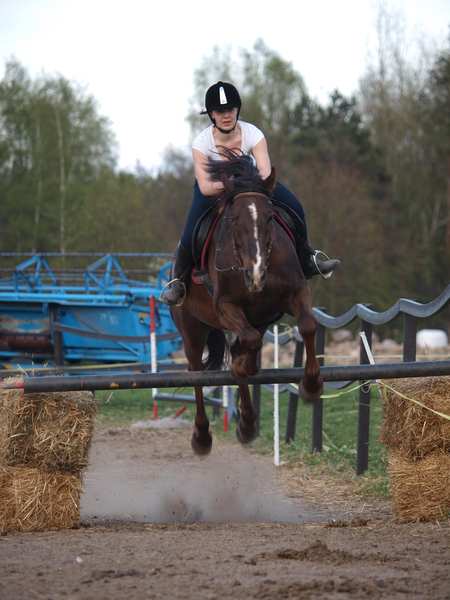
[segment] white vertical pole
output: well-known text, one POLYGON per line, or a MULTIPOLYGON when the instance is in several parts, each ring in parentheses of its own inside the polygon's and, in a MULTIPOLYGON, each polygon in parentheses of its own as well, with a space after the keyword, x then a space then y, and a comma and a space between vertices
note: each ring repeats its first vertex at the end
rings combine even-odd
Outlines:
POLYGON ((365 331, 361 331, 360 334, 366 353, 368 359, 370 364, 372 365, 376 364, 374 359, 373 354, 369 345, 365 331))
MULTIPOLYGON (((367 337, 365 331, 360 331, 360 336, 364 346, 368 360, 371 365, 375 365, 375 362, 373 354, 368 342, 367 337)), ((380 383, 380 379, 375 379, 376 383, 380 383)))
MULTIPOLYGON (((156 374, 157 370, 157 356, 156 333, 156 326, 155 303, 155 299, 152 295, 149 300, 150 312, 150 343, 151 365, 151 372, 156 374)), ((153 418, 158 419, 158 403, 156 397, 158 392, 157 388, 152 388, 153 410, 153 418)))
MULTIPOLYGON (((274 386, 274 465, 279 467, 280 461, 279 436, 279 384, 275 383, 274 386)), ((274 368, 278 370, 279 364, 279 358, 278 335, 278 325, 274 325, 274 368)))

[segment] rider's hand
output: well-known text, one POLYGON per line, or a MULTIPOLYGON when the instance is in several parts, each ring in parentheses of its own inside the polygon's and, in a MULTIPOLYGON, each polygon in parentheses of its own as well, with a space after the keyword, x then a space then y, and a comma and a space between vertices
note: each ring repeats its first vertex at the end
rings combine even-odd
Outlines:
POLYGON ((217 192, 222 192, 225 188, 222 182, 213 182, 212 184, 214 188, 217 192))

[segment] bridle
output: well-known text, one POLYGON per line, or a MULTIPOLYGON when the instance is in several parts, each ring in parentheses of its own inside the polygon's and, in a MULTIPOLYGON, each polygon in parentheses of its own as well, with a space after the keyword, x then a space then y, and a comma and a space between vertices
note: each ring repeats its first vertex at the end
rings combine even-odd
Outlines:
MULTIPOLYGON (((241 264, 234 264, 228 267, 219 267, 217 264, 217 254, 223 249, 217 245, 216 250, 215 270, 218 272, 237 271, 236 272, 247 270, 244 266, 242 266, 241 258, 237 250, 236 245, 233 226, 231 229, 231 233, 233 254, 236 261, 241 264)), ((270 196, 260 192, 253 192, 249 191, 247 192, 241 192, 232 197, 232 201, 234 202, 239 198, 250 196, 254 198, 256 196, 262 197, 266 201, 271 204, 270 196)), ((272 236, 269 236, 269 242, 266 248, 266 262, 269 258, 272 250, 273 241, 272 236)), ((226 220, 232 221, 234 218, 225 216, 221 220, 228 221, 226 220)), ((271 221, 273 218, 273 214, 270 219, 271 221)))

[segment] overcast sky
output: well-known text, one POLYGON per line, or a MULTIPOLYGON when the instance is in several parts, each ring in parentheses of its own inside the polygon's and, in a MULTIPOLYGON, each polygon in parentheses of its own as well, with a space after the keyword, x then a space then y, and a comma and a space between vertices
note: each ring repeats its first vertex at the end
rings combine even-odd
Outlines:
MULTIPOLYGON (((251 49, 258 38, 262 38, 267 46, 293 65, 302 76, 311 95, 323 102, 335 87, 345 94, 354 92, 376 45, 375 28, 378 0, 221 0, 127 0, 0 0, 0 56, 2 77, 6 60, 14 55, 33 76, 44 71, 49 74, 58 73, 85 86, 86 92, 97 98, 100 113, 109 118, 119 144, 119 166, 132 168, 138 161, 147 168, 158 166, 166 146, 185 148, 189 142, 189 130, 185 120, 193 90, 193 72, 211 52, 214 46, 251 49)), ((446 41, 450 19, 450 0, 384 0, 389 12, 400 14, 406 28, 406 38, 412 42, 423 35, 441 45, 446 41)))

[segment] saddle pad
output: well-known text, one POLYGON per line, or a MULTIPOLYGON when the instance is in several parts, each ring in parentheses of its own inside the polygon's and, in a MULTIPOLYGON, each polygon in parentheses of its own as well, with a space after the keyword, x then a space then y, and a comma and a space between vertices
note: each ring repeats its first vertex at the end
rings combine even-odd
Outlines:
POLYGON ((212 238, 212 235, 219 219, 220 215, 216 206, 211 206, 198 220, 194 228, 192 239, 192 253, 196 268, 202 270, 206 262, 207 250, 212 238))
POLYGON ((211 207, 198 221, 194 229, 192 248, 192 252, 196 268, 202 271, 206 271, 207 255, 213 235, 222 214, 216 207, 211 207))

